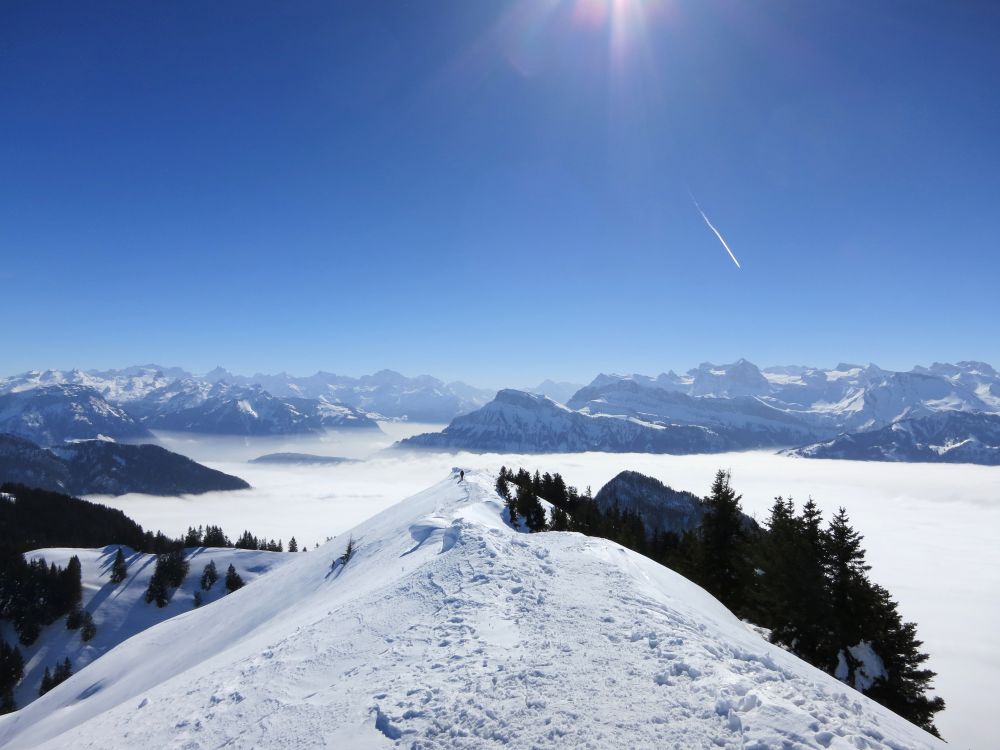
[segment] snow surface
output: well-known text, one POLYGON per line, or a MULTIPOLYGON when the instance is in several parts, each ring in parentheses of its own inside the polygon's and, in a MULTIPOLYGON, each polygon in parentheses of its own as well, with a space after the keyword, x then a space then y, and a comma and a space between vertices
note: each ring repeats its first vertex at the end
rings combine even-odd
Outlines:
POLYGON ((991 750, 995 745, 993 694, 1000 681, 1000 628, 1000 550, 994 531, 1000 527, 1000 469, 993 467, 795 459, 758 452, 684 456, 598 453, 535 455, 501 454, 378 454, 378 448, 431 426, 384 422, 380 441, 356 434, 351 440, 329 437, 224 439, 157 433, 164 445, 215 468, 244 477, 254 489, 172 498, 130 495, 98 501, 121 509, 146 527, 180 535, 190 524, 220 524, 232 535, 246 528, 259 535, 287 540, 292 535, 310 547, 344 531, 433 482, 455 464, 495 471, 501 465, 560 472, 571 485, 596 491, 622 470, 637 470, 676 488, 705 494, 718 467, 731 469, 746 512, 764 520, 776 494, 794 497, 799 504, 812 495, 828 519, 843 504, 864 536, 875 581, 887 587, 898 600, 903 618, 919 623, 918 633, 931 657, 927 666, 939 673, 934 683, 949 705, 935 722, 955 747, 991 750), (366 461, 338 466, 271 466, 245 463, 251 458, 270 451, 294 451, 359 458, 373 456, 366 461))
MULTIPOLYGON (((191 566, 188 575, 163 609, 145 601, 145 591, 155 568, 156 555, 137 553, 126 546, 121 547, 128 566, 128 577, 116 586, 109 579, 118 544, 101 549, 48 548, 25 553, 27 559, 42 557, 48 562, 64 567, 74 554, 81 560, 82 608, 92 614, 98 632, 90 642, 82 643, 79 630, 67 630, 64 617, 44 628, 35 643, 28 647, 18 644, 25 661, 25 675, 15 691, 16 706, 23 708, 36 699, 45 668, 51 668, 69 656, 74 671, 78 671, 132 636, 160 622, 192 609, 195 591, 200 591, 205 605, 225 595, 224 579, 230 563, 247 583, 287 562, 295 554, 220 548, 194 548, 186 550, 185 557, 191 566), (210 560, 215 562, 219 579, 209 591, 200 590, 200 579, 204 568, 210 560)), ((15 643, 17 636, 9 622, 0 620, 0 633, 8 643, 15 643)))
POLYGON ((943 748, 944 744, 816 669, 764 641, 704 591, 673 572, 611 542, 568 533, 522 534, 505 525, 490 473, 466 471, 466 482, 457 482, 457 470, 440 483, 388 509, 350 532, 358 549, 346 566, 330 567, 347 545, 345 535, 315 552, 303 555, 222 600, 163 622, 124 643, 23 710, 0 719, 0 745, 7 747, 420 747, 943 748))

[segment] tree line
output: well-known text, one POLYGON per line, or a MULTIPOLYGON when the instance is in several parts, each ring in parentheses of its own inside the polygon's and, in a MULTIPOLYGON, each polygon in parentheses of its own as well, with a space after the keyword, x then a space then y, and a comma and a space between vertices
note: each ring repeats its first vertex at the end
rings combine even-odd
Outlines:
POLYGON ((770 630, 770 640, 848 684, 908 720, 938 736, 932 717, 946 705, 940 697, 928 695, 935 673, 923 666, 929 656, 922 651, 914 623, 904 622, 889 591, 871 580, 861 534, 854 529, 843 506, 827 523, 811 498, 798 511, 792 499, 776 498, 764 528, 748 523, 728 472, 719 470, 703 503, 704 515, 701 527, 680 535, 668 531, 648 532, 641 515, 628 509, 598 507, 588 489, 582 494, 556 474, 510 470, 503 467, 495 484, 511 522, 532 531, 567 530, 610 539, 672 568, 709 591, 738 616, 770 630), (547 500, 554 508, 547 519, 539 499, 547 500))

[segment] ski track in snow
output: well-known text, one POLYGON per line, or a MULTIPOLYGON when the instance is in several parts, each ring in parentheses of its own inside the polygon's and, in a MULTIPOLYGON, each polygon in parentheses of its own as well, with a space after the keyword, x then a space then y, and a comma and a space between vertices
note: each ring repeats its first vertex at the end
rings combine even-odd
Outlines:
POLYGON ((705 592, 673 572, 610 542, 569 533, 521 534, 505 525, 489 474, 469 472, 463 484, 450 479, 387 510, 352 531, 358 550, 347 565, 330 571, 330 562, 344 552, 346 534, 215 603, 175 618, 138 635, 18 713, 0 719, 0 746, 108 748, 333 747, 480 748, 484 747, 677 748, 944 748, 943 744, 840 683, 761 639, 705 592))

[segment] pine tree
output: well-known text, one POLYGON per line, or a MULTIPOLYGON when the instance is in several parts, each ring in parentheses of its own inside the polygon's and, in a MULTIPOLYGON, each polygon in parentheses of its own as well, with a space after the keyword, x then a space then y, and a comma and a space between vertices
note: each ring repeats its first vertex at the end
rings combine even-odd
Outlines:
POLYGON ((518 507, 517 499, 508 493, 508 495, 505 501, 505 506, 507 510, 510 524, 516 528, 519 522, 518 507))
POLYGON ((200 582, 201 589, 206 591, 210 590, 219 577, 214 560, 210 560, 204 567, 200 582))
POLYGON ((870 569, 865 560, 865 552, 861 544, 863 537, 851 527, 846 510, 842 506, 830 522, 826 540, 826 557, 827 591, 831 612, 832 634, 825 668, 832 672, 841 656, 848 660, 848 682, 853 682, 853 665, 847 655, 846 649, 861 642, 865 634, 865 625, 875 600, 875 595, 867 574, 870 569))
POLYGON ((288 546, 288 552, 299 552, 298 544, 294 536, 290 540, 288 546))
POLYGON ((75 555, 71 557, 61 575, 63 583, 63 598, 61 604, 67 609, 78 606, 82 599, 82 569, 79 557, 75 555))
POLYGON ((13 693, 13 689, 22 678, 24 664, 22 655, 17 647, 9 645, 4 639, 0 638, 0 714, 10 713, 16 709, 13 693))
POLYGON ((121 548, 119 546, 111 569, 110 580, 112 583, 117 584, 125 580, 127 576, 127 564, 121 548))
POLYGON ((946 707, 943 698, 926 696, 936 673, 922 666, 929 656, 919 650, 923 643, 916 638, 916 624, 902 622, 896 603, 884 588, 873 585, 879 622, 878 633, 872 640, 872 647, 882 659, 886 672, 864 693, 891 710, 935 735, 940 736, 933 722, 933 715, 946 707))
POLYGON ((201 547, 203 544, 203 532, 201 527, 196 529, 190 526, 183 540, 183 547, 201 547))
POLYGON ((553 531, 568 531, 570 527, 569 516, 565 511, 558 507, 553 507, 550 529, 553 531))
MULTIPOLYGON (((518 486, 517 495, 517 506, 518 514, 524 518, 525 523, 529 530, 533 532, 544 531, 547 527, 546 513, 538 498, 532 484, 525 486, 518 486)), ((536 471, 536 476, 540 481, 540 477, 536 471)))
POLYGON ((202 541, 202 546, 207 547, 232 547, 233 545, 220 527, 216 526, 208 525, 205 529, 204 537, 202 541))
POLYGON ((740 503, 741 499, 731 487, 729 471, 719 470, 712 485, 711 494, 704 500, 705 512, 701 529, 701 557, 699 561, 700 577, 706 589, 737 614, 742 614, 746 603, 746 589, 749 584, 751 569, 747 556, 747 548, 740 503))
POLYGON ((826 638, 829 616, 825 593, 823 548, 814 544, 814 530, 818 528, 820 515, 811 499, 801 518, 796 517, 793 501, 778 497, 772 507, 767 532, 757 544, 756 564, 759 571, 752 609, 754 620, 771 629, 771 640, 788 648, 811 663, 821 663, 821 645, 826 638))
POLYGON ((183 549, 176 548, 157 556, 156 566, 152 575, 145 595, 145 599, 147 603, 155 601, 158 607, 165 607, 169 599, 169 590, 181 585, 189 570, 189 563, 184 559, 183 549))
POLYGON ((244 585, 244 581, 231 563, 228 568, 225 580, 225 586, 228 594, 243 587, 244 585))
POLYGON ((91 613, 85 610, 83 614, 80 636, 83 642, 90 642, 96 634, 96 626, 91 613))
POLYGON ((352 558, 356 550, 356 543, 352 536, 350 536, 347 545, 343 554, 334 561, 334 568, 338 565, 345 566, 352 558))
POLYGON ((509 484, 502 469, 500 474, 497 479, 495 487, 497 493, 502 500, 506 501, 510 496, 509 484))
POLYGON ((235 548, 254 550, 260 549, 260 544, 256 537, 255 537, 246 529, 235 544, 235 548))
POLYGON ((78 630, 81 626, 83 622, 83 615, 82 611, 79 607, 75 607, 67 614, 66 621, 66 628, 70 630, 78 630))
POLYGON ((68 679, 72 674, 71 662, 67 656, 63 662, 56 666, 53 676, 53 687, 68 679))
POLYGON ((48 666, 46 666, 43 675, 38 695, 40 697, 44 695, 52 689, 53 685, 52 677, 48 666))

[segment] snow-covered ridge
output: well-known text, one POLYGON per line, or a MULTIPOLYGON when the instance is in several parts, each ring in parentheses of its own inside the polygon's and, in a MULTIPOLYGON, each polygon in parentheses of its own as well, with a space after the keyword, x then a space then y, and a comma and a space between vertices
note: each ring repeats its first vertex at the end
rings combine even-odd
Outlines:
POLYGON ((274 747, 658 747, 944 748, 944 744, 830 677, 760 638, 706 592, 669 570, 608 541, 569 533, 520 534, 505 524, 490 474, 469 472, 461 483, 456 474, 391 508, 320 549, 301 555, 230 596, 162 623, 130 639, 23 710, 0 719, 0 745, 7 747, 274 747), (350 535, 358 546, 348 564, 331 569, 331 562, 343 553, 350 535))

